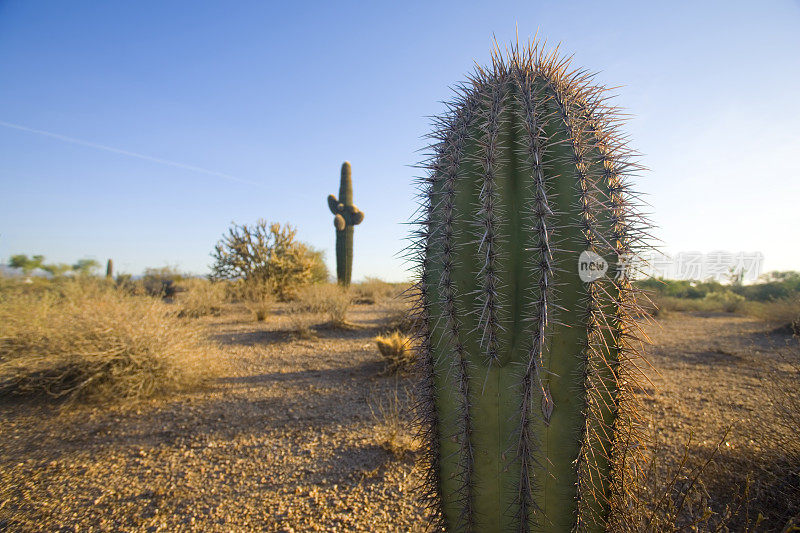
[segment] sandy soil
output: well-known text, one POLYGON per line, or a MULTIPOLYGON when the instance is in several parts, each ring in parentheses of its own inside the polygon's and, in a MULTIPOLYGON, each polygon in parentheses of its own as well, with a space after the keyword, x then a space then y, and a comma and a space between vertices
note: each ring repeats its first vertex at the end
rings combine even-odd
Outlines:
MULTIPOLYGON (((128 405, 85 405, 65 409, 43 403, 0 402, 0 530, 21 531, 419 531, 426 524, 413 492, 419 478, 412 457, 397 458, 382 446, 380 408, 397 392, 402 400, 405 393, 404 380, 382 374, 383 364, 372 339, 385 326, 379 306, 358 305, 350 313, 353 330, 320 329, 317 340, 299 340, 286 333, 286 319, 278 314, 262 324, 251 321, 243 312, 202 319, 221 348, 209 356, 229 359, 229 372, 206 389, 128 405)), ((726 315, 696 316, 672 314, 647 329, 655 344, 650 350, 652 386, 645 387, 646 418, 659 421, 659 437, 672 460, 680 455, 691 431, 693 448, 700 452, 715 446, 728 426, 735 425, 724 444, 728 457, 737 457, 731 450, 757 456, 761 448, 770 445, 761 429, 771 400, 763 384, 763 371, 778 364, 774 347, 788 341, 788 336, 766 335, 767 326, 751 319, 726 315)))

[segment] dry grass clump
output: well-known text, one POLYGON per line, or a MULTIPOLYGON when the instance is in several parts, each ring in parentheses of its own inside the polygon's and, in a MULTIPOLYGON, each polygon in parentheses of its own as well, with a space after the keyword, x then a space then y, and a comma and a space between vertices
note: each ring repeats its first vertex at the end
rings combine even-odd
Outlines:
POLYGON ((400 331, 396 331, 384 336, 376 336, 375 341, 379 351, 384 358, 387 364, 386 369, 386 373, 395 373, 399 371, 407 371, 413 366, 414 358, 414 351, 410 337, 400 331))
POLYGON ((352 304, 352 298, 347 289, 334 284, 312 284, 304 287, 298 291, 296 299, 288 304, 286 311, 290 331, 300 338, 307 339, 316 337, 316 333, 312 327, 320 321, 323 316, 327 318, 329 327, 340 328, 351 327, 346 319, 348 311, 352 304))
POLYGON ((768 392, 778 413, 779 424, 790 433, 794 434, 797 438, 793 440, 798 465, 800 465, 800 436, 796 433, 800 428, 800 348, 796 345, 780 351, 782 362, 784 368, 774 370, 767 375, 765 380, 768 392))
POLYGON ((396 381, 387 398, 376 398, 377 394, 373 391, 371 400, 369 404, 373 419, 375 423, 375 439, 377 444, 392 455, 396 459, 401 460, 413 453, 419 448, 419 443, 411 429, 411 406, 414 402, 410 392, 404 388, 401 393, 396 381))
POLYGON ((271 313, 275 303, 275 297, 269 286, 263 283, 243 281, 238 284, 238 296, 248 310, 253 314, 255 319, 260 322, 265 320, 271 313))
POLYGON ((300 309, 311 313, 324 314, 327 318, 331 327, 338 328, 351 327, 347 320, 347 314, 353 302, 352 296, 348 290, 335 284, 320 284, 307 285, 299 291, 296 301, 300 309))
POLYGON ((221 314, 228 297, 228 290, 226 282, 214 282, 200 278, 189 278, 180 283, 181 292, 176 296, 176 301, 180 308, 177 315, 181 317, 195 318, 212 315, 217 316, 221 314))
POLYGON ((733 509, 729 506, 720 513, 715 513, 711 508, 713 498, 707 489, 704 479, 725 437, 715 447, 700 457, 695 457, 690 435, 683 448, 683 452, 676 462, 665 460, 670 454, 658 441, 657 435, 650 438, 646 450, 634 450, 627 459, 624 471, 627 476, 624 490, 616 492, 614 499, 611 530, 629 533, 648 532, 669 533, 683 531, 729 531, 733 509))
POLYGON ((256 320, 263 323, 270 314, 274 301, 265 294, 260 300, 246 300, 245 305, 253 314, 256 320))
POLYGON ((104 283, 77 280, 59 284, 56 289, 31 293, 6 289, 0 296, 0 394, 11 395, 47 394, 67 398, 126 399, 150 396, 164 391, 196 385, 214 372, 217 363, 207 355, 212 348, 205 340, 199 327, 177 317, 166 304, 148 297, 128 295, 104 283))
POLYGON ((295 301, 289 303, 286 309, 286 314, 289 324, 289 329, 297 338, 304 339, 311 339, 316 338, 317 334, 313 327, 319 320, 320 314, 312 309, 309 309, 302 301, 295 301))
POLYGON ((796 335, 800 336, 800 297, 794 297, 765 302, 747 302, 744 309, 747 314, 761 319, 776 326, 782 327, 788 332, 790 331, 796 335))
MULTIPOLYGON (((773 367, 769 368, 761 380, 765 385, 774 415, 767 424, 762 417, 758 419, 763 426, 754 428, 753 434, 759 435, 760 439, 771 444, 766 452, 759 453, 753 462, 755 466, 752 487, 753 498, 762 502, 765 514, 770 514, 782 524, 794 518, 796 527, 800 530, 800 345, 796 339, 788 341, 787 345, 777 350, 780 362, 773 367)), ((734 467, 733 472, 740 471, 734 467)))
POLYGON ((351 286, 355 301, 359 303, 370 304, 378 303, 388 299, 395 298, 402 290, 397 284, 389 283, 374 277, 366 277, 365 281, 351 286))
MULTIPOLYGON (((780 356, 777 361, 760 356, 758 366, 753 369, 766 394, 758 410, 749 412, 743 419, 725 419, 733 425, 713 443, 705 441, 685 444, 682 455, 659 444, 657 432, 647 440, 647 461, 641 462, 643 475, 632 486, 624 506, 623 527, 615 528, 621 531, 795 531, 800 525, 800 437, 797 429, 800 425, 800 346, 796 339, 788 339, 785 345, 775 348, 780 356)), ((651 426, 658 428, 660 421, 656 420, 651 426)))

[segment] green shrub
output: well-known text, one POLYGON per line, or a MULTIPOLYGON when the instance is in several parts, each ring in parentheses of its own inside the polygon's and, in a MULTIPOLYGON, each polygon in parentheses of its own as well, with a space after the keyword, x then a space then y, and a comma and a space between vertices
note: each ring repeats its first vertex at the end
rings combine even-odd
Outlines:
POLYGON ((745 298, 738 294, 728 291, 721 291, 719 292, 710 292, 704 297, 704 301, 709 303, 713 306, 718 306, 723 312, 732 313, 742 310, 745 298))
POLYGON ((800 296, 800 272, 771 272, 762 277, 762 281, 751 285, 744 285, 733 287, 734 292, 741 295, 750 301, 767 302, 767 301, 791 298, 795 296, 800 296))

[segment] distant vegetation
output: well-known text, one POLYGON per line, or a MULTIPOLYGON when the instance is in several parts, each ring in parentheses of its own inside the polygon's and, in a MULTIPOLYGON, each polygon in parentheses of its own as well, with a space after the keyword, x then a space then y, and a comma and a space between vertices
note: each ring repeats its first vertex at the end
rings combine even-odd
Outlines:
POLYGON ((257 321, 268 320, 279 301, 288 302, 280 312, 287 317, 290 330, 303 338, 315 337, 314 327, 350 328, 347 315, 354 301, 406 308, 394 302, 405 285, 391 284, 372 278, 349 289, 330 283, 322 252, 296 239, 296 230, 289 225, 269 224, 262 220, 253 225, 232 225, 214 249, 212 273, 207 279, 189 275, 172 266, 148 268, 138 278, 126 273, 99 275, 99 262, 85 258, 71 265, 47 264, 43 255, 14 255, 8 265, 21 270, 27 277, 0 278, 0 395, 44 395, 75 400, 140 398, 197 384, 219 372, 217 347, 208 341, 198 318, 245 310, 257 321), (30 275, 38 268, 54 274, 50 279, 30 275))
POLYGON ((759 282, 749 285, 738 283, 725 284, 715 281, 671 280, 651 278, 638 282, 640 286, 663 296, 690 299, 703 299, 710 293, 718 293, 731 292, 739 295, 750 301, 767 302, 797 296, 800 292, 800 272, 787 271, 785 272, 772 272, 765 274, 759 282))
POLYGON ((736 282, 725 284, 714 281, 667 280, 650 278, 636 283, 646 290, 655 313, 663 313, 672 311, 695 312, 718 312, 739 313, 757 317, 787 331, 800 335, 800 271, 769 272, 757 283, 746 285, 736 282))
POLYGON ((21 269, 23 273, 28 274, 37 269, 41 269, 55 276, 60 276, 69 273, 74 273, 84 275, 89 275, 94 273, 100 266, 98 261, 91 259, 80 259, 75 264, 57 263, 45 263, 45 257, 42 255, 34 255, 30 257, 23 254, 20 254, 10 257, 8 266, 21 269))

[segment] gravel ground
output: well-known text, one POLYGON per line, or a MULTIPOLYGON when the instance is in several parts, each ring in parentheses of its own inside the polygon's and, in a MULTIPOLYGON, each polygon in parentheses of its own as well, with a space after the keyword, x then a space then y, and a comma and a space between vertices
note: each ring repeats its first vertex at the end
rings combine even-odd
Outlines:
MULTIPOLYGON (((202 319, 221 348, 214 356, 229 359, 228 372, 208 388, 130 405, 81 405, 68 408, 29 402, 0 402, 0 530, 23 531, 420 531, 426 524, 413 492, 420 478, 411 453, 401 459, 385 449, 377 406, 398 393, 403 404, 405 382, 382 374, 383 365, 371 338, 383 329, 380 306, 357 305, 349 315, 355 327, 348 330, 319 329, 318 339, 296 341, 286 331, 286 318, 277 314, 264 323, 251 322, 244 313, 230 312, 222 316, 202 319)), ((762 425, 769 399, 760 380, 760 367, 775 364, 770 342, 786 342, 782 336, 765 337, 766 326, 754 320, 727 315, 695 316, 676 314, 665 317, 660 327, 647 327, 656 345, 650 349, 652 387, 647 387, 646 416, 659 421, 659 434, 673 458, 680 454, 691 430, 699 447, 715 445, 729 424, 738 424, 724 446, 752 450, 766 444, 751 429, 762 425)), ((401 422, 401 433, 410 430, 401 422)))

